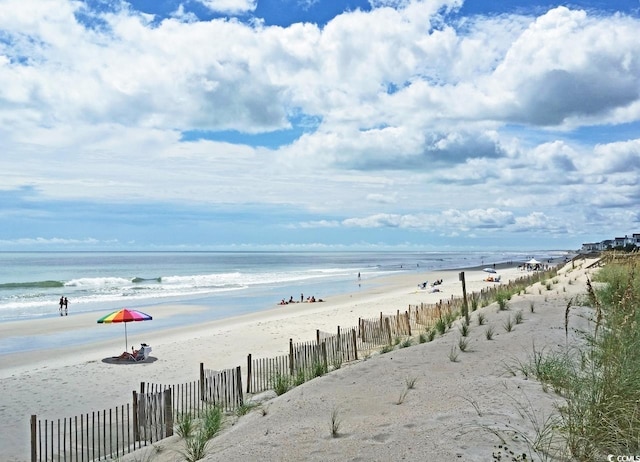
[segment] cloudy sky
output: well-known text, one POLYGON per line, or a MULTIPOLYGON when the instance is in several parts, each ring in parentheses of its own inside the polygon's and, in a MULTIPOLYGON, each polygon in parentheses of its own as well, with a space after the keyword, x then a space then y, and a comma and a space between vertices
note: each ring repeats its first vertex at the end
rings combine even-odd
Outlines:
POLYGON ((176 0, 0 0, 0 250, 311 249, 577 249, 583 243, 640 232, 640 0, 602 0, 555 3, 515 0, 176 0))

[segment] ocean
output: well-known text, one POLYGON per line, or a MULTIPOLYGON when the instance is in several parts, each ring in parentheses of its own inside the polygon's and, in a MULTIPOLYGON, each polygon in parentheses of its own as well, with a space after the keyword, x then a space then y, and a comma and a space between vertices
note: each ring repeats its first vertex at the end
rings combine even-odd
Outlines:
POLYGON ((91 311, 102 313, 124 307, 141 307, 165 303, 193 303, 225 307, 212 317, 223 317, 272 307, 283 298, 299 299, 301 293, 323 297, 352 290, 357 286, 357 274, 369 279, 398 272, 462 268, 509 261, 522 262, 534 256, 540 260, 561 257, 567 253, 559 251, 522 252, 0 252, 0 321, 57 316, 60 296, 68 297, 70 314, 91 311))
MULTIPOLYGON (((69 316, 79 313, 95 312, 97 318, 124 307, 145 311, 145 307, 167 304, 206 306, 205 311, 191 312, 135 324, 136 335, 152 331, 195 324, 273 308, 282 300, 312 296, 325 299, 337 294, 345 294, 359 290, 358 276, 370 281, 383 276, 401 272, 426 272, 435 270, 466 268, 509 262, 523 262, 533 257, 541 261, 563 258, 568 252, 556 251, 522 252, 0 252, 0 324, 23 320, 54 318, 59 316, 59 299, 63 296, 69 299, 69 316)), ((16 336, 0 338, 0 355, 61 346, 78 346, 91 342, 116 338, 122 334, 121 329, 110 329, 97 322, 83 329, 59 334, 40 335, 36 338, 16 336)))

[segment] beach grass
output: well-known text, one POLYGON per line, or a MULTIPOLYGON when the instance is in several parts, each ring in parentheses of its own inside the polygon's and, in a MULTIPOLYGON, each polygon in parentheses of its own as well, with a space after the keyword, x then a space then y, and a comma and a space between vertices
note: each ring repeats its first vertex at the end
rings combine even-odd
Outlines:
POLYGON ((334 407, 331 414, 330 419, 330 434, 332 438, 336 438, 339 436, 339 432, 341 424, 341 420, 339 416, 339 412, 338 408, 334 407))
POLYGON ((381 354, 389 353, 390 352, 394 350, 396 348, 392 345, 384 345, 381 349, 381 354))
POLYGON ((452 345, 451 349, 450 349, 448 357, 451 362, 457 362, 459 354, 456 345, 452 345))
POLYGON ((523 314, 521 310, 518 310, 514 315, 514 320, 515 324, 520 324, 523 322, 524 318, 523 314))
POLYGON ((303 384, 307 379, 307 371, 303 369, 299 369, 296 374, 296 375, 293 380, 293 382, 294 386, 298 386, 303 384))
POLYGON ((192 412, 186 412, 179 415, 177 421, 177 426, 176 431, 179 436, 183 438, 190 438, 195 430, 195 420, 192 412))
POLYGON ((637 269, 638 258, 628 263, 611 263, 600 269, 594 277, 594 282, 598 282, 597 289, 588 281, 588 295, 596 322, 592 332, 584 333, 578 347, 567 346, 562 351, 534 352, 530 367, 536 378, 564 397, 567 402, 558 408, 560 417, 558 426, 573 460, 583 461, 594 460, 606 460, 607 454, 640 454, 640 413, 637 406, 640 401, 640 279, 637 269))
POLYGON ((506 320, 504 321, 503 326, 506 332, 512 332, 514 327, 514 323, 511 317, 512 316, 508 316, 506 320))
POLYGON ((485 330, 485 336, 487 340, 492 340, 495 332, 493 326, 489 325, 485 330))
POLYGON ((328 372, 327 367, 322 361, 317 361, 313 363, 311 373, 314 378, 322 376, 328 372))
POLYGON ((196 423, 193 418, 192 414, 186 415, 182 422, 189 422, 189 428, 183 428, 178 434, 184 438, 184 450, 180 451, 185 460, 189 462, 194 462, 202 459, 206 454, 209 441, 221 430, 223 422, 223 413, 220 407, 216 406, 210 406, 204 409, 203 416, 196 423))
POLYGON ((281 373, 275 373, 272 379, 273 388, 277 395, 280 396, 290 390, 291 384, 289 376, 281 373))
POLYGON ((509 305, 508 302, 510 298, 510 294, 506 291, 502 290, 498 291, 497 291, 495 295, 495 299, 498 305, 498 311, 504 311, 509 309, 509 305))
POLYGON ((458 341, 458 347, 461 352, 468 352, 469 342, 468 338, 464 337, 460 337, 458 341))

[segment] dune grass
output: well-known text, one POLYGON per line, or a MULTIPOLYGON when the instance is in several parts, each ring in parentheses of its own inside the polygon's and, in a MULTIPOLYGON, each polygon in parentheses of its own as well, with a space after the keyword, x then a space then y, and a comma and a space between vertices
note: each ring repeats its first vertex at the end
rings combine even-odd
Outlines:
POLYGON ((532 374, 567 400, 559 409, 560 419, 558 426, 573 460, 582 461, 605 460, 608 454, 640 454, 640 413, 637 406, 640 401, 640 276, 637 271, 638 258, 635 263, 610 264, 600 269, 593 280, 600 283, 595 289, 589 280, 587 288, 590 304, 594 309, 595 325, 592 332, 584 334, 584 341, 577 347, 567 347, 561 351, 535 352, 530 365, 532 374))
POLYGON ((180 425, 184 425, 185 422, 189 422, 189 428, 187 432, 183 427, 178 434, 184 438, 184 450, 179 452, 187 462, 194 462, 203 458, 206 453, 209 441, 221 430, 223 422, 223 411, 217 406, 209 406, 204 411, 204 413, 199 420, 194 421, 192 414, 185 414, 182 419, 180 425))

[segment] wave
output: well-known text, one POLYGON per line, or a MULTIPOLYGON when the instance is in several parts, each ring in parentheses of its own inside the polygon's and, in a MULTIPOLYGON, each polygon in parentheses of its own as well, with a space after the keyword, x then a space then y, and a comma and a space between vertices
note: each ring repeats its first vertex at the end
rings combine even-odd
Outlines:
POLYGON ((162 282, 162 277, 151 278, 147 278, 135 277, 130 282, 137 283, 148 281, 154 281, 159 283, 162 282))
POLYGON ((64 286, 64 282, 60 281, 50 280, 45 281, 21 282, 4 283, 0 284, 0 289, 9 289, 32 288, 56 288, 64 286))
POLYGON ((126 286, 131 284, 131 280, 126 278, 116 277, 102 277, 98 278, 85 278, 73 279, 63 284, 66 287, 90 288, 111 287, 115 287, 126 286))

